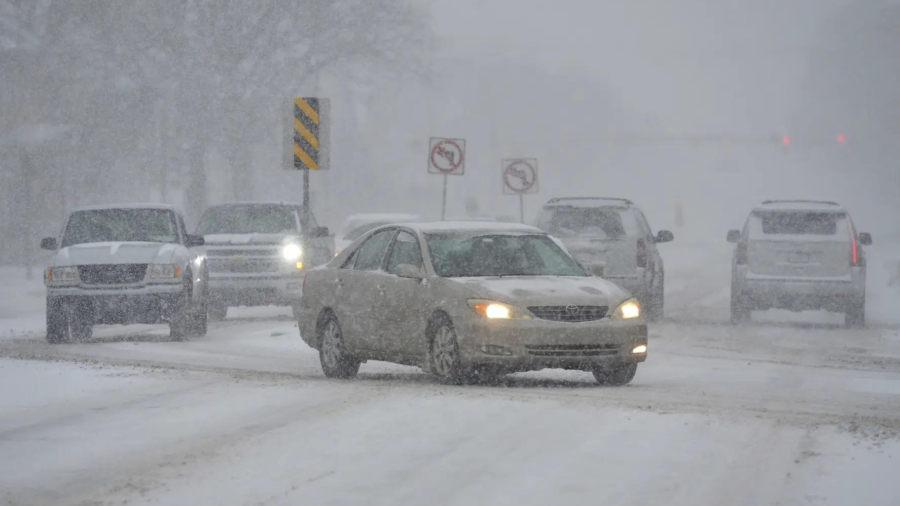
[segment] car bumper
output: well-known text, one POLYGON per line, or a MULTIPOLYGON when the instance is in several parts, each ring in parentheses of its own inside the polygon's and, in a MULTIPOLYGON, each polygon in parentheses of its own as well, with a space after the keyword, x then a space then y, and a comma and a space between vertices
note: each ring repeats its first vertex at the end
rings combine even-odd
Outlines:
POLYGON ((228 305, 257 306, 274 304, 281 305, 292 305, 297 303, 302 295, 303 276, 293 276, 223 277, 211 275, 209 281, 209 289, 210 297, 213 302, 228 305))
POLYGON ((546 368, 588 369, 593 365, 613 362, 634 363, 646 361, 647 353, 632 353, 637 345, 647 345, 647 325, 643 322, 613 321, 608 320, 580 323, 566 323, 537 320, 510 320, 502 321, 482 319, 455 323, 461 355, 465 363, 480 365, 490 365, 509 370, 530 370, 546 368))
POLYGON ((174 314, 186 304, 182 284, 168 286, 148 286, 140 288, 106 289, 87 289, 75 287, 67 288, 48 288, 48 299, 60 301, 64 304, 79 303, 79 309, 92 311, 94 324, 134 324, 139 323, 152 324, 168 322, 174 314))
POLYGON ((738 292, 745 303, 753 309, 761 310, 768 309, 787 309, 796 311, 821 309, 833 311, 842 311, 854 302, 859 300, 865 296, 865 271, 859 268, 854 268, 850 276, 846 280, 799 279, 776 279, 755 277, 747 274, 746 269, 737 273, 738 292))

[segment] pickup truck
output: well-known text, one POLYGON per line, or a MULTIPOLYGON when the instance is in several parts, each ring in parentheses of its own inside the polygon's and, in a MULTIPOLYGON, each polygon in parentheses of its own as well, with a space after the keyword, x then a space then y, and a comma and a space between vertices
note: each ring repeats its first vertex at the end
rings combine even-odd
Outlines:
POLYGON ((330 261, 334 256, 333 241, 327 228, 320 227, 311 212, 306 220, 303 206, 295 203, 275 202, 248 202, 217 205, 206 209, 195 232, 204 237, 209 272, 210 294, 209 316, 214 320, 226 318, 228 307, 274 305, 291 306, 295 311, 302 293, 303 278, 307 270, 330 261))
POLYGON ((182 213, 170 206, 155 204, 84 207, 74 210, 68 217, 59 237, 48 237, 42 240, 41 248, 55 252, 44 274, 47 291, 47 339, 51 344, 90 340, 95 324, 169 323, 171 339, 178 340, 205 335, 207 330, 207 270, 202 250, 203 238, 187 234, 182 213))

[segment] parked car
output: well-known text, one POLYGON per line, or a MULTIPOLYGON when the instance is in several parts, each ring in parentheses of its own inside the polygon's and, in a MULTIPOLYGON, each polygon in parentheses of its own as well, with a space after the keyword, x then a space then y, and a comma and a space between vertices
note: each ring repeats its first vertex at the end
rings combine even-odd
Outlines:
POLYGON ((647 354, 647 329, 639 302, 626 291, 608 281, 590 275, 548 235, 533 227, 506 223, 442 222, 438 223, 389 225, 371 231, 328 264, 307 273, 298 322, 303 340, 319 351, 322 368, 327 377, 347 378, 356 375, 361 363, 370 359, 419 366, 447 382, 545 368, 559 368, 592 371, 598 383, 620 385, 630 382, 647 354))
POLYGON ((751 311, 778 308, 796 311, 821 309, 845 313, 845 324, 849 327, 865 326, 866 260, 863 246, 872 244, 872 234, 858 233, 849 213, 836 202, 797 200, 769 200, 752 210, 742 230, 729 230, 727 240, 736 244, 732 261, 731 320, 735 324, 750 320, 751 311))
POLYGON ((640 208, 627 199, 590 197, 586 198, 553 198, 545 204, 537 219, 538 228, 560 239, 575 258, 594 272, 603 272, 602 276, 634 294, 641 301, 648 319, 653 320, 664 316, 664 296, 665 276, 664 263, 656 244, 674 241, 673 233, 664 229, 654 235, 648 222, 640 208))
POLYGON ((414 222, 419 220, 418 216, 413 214, 395 213, 362 213, 352 215, 347 218, 342 225, 335 239, 335 251, 338 253, 344 250, 355 240, 367 232, 377 227, 393 223, 397 223, 414 222))
POLYGON ((148 205, 100 206, 75 209, 68 217, 59 238, 49 237, 42 240, 41 248, 55 252, 45 272, 47 335, 47 340, 52 344, 91 339, 94 324, 168 323, 173 340, 206 335, 207 330, 208 274, 203 254, 198 248, 203 245, 203 238, 188 234, 181 213, 171 206, 153 204, 148 205))
POLYGON ((329 229, 319 226, 313 214, 304 219, 304 209, 301 204, 283 203, 248 202, 217 205, 206 209, 195 232, 205 238, 210 276, 210 317, 214 319, 226 318, 228 306, 246 306, 279 305, 295 307, 300 298, 303 276, 309 268, 326 263, 334 257, 329 229))

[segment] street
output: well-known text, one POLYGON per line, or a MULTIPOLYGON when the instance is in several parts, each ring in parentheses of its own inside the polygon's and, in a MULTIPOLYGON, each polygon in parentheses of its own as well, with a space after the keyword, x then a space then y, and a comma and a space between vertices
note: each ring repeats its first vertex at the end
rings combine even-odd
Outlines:
POLYGON ((710 261, 717 249, 699 258, 687 247, 669 262, 668 319, 651 327, 650 356, 631 385, 620 388, 597 387, 589 373, 545 371, 507 376, 499 386, 443 386, 418 369, 375 362, 364 363, 356 380, 325 380, 316 353, 302 342, 288 310, 277 308, 232 308, 228 320, 211 325, 207 337, 188 342, 166 342, 166 326, 98 327, 91 343, 49 346, 40 331, 40 280, 21 286, 15 317, 4 315, 0 350, 0 476, 0 504, 351 504, 537 504, 583 502, 595 504, 893 504, 900 493, 893 456, 900 458, 900 327, 881 320, 862 330, 844 330, 839 315, 764 315, 736 328, 726 323, 728 263, 710 261))

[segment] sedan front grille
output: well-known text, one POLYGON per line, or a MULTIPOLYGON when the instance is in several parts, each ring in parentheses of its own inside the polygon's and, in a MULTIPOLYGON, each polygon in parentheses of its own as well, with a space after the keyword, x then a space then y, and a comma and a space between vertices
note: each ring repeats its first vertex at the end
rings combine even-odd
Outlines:
POLYGON ((134 284, 142 282, 146 275, 148 264, 107 264, 105 265, 88 265, 78 266, 78 273, 81 282, 86 285, 115 285, 134 284))
POLYGON ((528 310, 536 317, 540 319, 552 321, 576 323, 600 320, 606 316, 608 309, 606 306, 585 306, 569 305, 567 306, 539 306, 529 307, 528 310))
POLYGON ((575 357, 604 356, 613 355, 618 352, 619 346, 615 344, 571 344, 569 345, 526 345, 525 347, 530 355, 548 357, 575 357))

